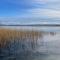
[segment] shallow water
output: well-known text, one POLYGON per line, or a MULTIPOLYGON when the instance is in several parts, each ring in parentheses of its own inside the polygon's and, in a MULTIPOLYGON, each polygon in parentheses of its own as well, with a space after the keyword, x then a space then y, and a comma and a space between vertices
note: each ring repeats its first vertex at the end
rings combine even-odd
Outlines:
MULTIPOLYGON (((0 48, 0 60, 60 60, 60 33, 59 32, 60 32, 60 27, 55 27, 53 28, 53 27, 50 27, 50 28, 49 27, 33 27, 33 30, 37 28, 38 31, 42 31, 42 30, 47 32, 48 31, 48 32, 54 31, 54 32, 57 32, 56 35, 53 36, 53 35, 51 35, 49 33, 46 35, 43 36, 43 38, 42 38, 43 41, 40 43, 40 41, 38 40, 38 46, 37 45, 35 49, 32 49, 30 43, 25 42, 23 43, 23 42, 20 42, 18 40, 14 42, 12 42, 7 46, 5 48, 0 48), (21 44, 22 44, 22 47, 21 47, 21 44), (41 44, 41 43, 43 43, 41 44), (23 47, 23 48, 22 48, 23 47)), ((21 27, 19 28, 19 27, 14 27, 14 29, 21 29, 22 28, 24 30, 23 27, 21 27)), ((4 28, 13 28, 13 27, 4 27, 4 28)), ((28 29, 32 29, 30 26, 28 29)), ((27 29, 27 27, 24 27, 25 29, 27 29)))

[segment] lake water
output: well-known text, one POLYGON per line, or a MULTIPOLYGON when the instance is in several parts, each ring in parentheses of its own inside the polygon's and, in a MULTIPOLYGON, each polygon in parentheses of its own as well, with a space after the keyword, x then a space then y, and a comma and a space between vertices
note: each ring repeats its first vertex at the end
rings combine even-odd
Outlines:
MULTIPOLYGON (((9 27, 3 26, 3 27, 0 26, 0 28, 7 28, 7 29, 10 28, 10 29, 18 29, 19 30, 19 29, 22 29, 22 30, 36 30, 36 31, 45 31, 45 32, 48 32, 48 34, 43 36, 42 40, 43 40, 40 44, 39 40, 38 40, 38 43, 39 45, 37 46, 37 48, 34 49, 33 52, 32 51, 21 51, 20 42, 17 41, 15 41, 15 43, 11 43, 12 44, 6 47, 6 48, 0 48, 0 60, 60 60, 60 27, 28 27, 27 26, 25 27, 23 26, 23 27, 19 27, 19 26, 17 27, 17 26, 8 26, 9 27), (56 34, 54 35, 50 35, 49 32, 56 32, 56 34), (42 43, 42 45, 40 45, 42 43), (10 46, 10 48, 9 47, 10 46), (21 51, 21 52, 20 51, 21 51)), ((23 45, 28 46, 30 50, 31 49, 31 47, 29 47, 29 44, 28 44, 25 42, 25 44, 23 45)), ((26 47, 25 47, 26 48, 26 47)), ((23 49, 24 49, 24 48, 23 49)))

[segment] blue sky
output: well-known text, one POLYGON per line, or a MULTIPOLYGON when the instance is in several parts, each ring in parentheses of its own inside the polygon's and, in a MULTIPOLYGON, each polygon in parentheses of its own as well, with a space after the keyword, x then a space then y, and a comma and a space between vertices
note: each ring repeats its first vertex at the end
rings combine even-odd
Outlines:
POLYGON ((26 12, 29 16, 29 12, 27 10, 31 9, 32 7, 32 2, 27 0, 0 0, 0 16, 3 17, 13 17, 22 16, 23 14, 23 17, 25 13, 26 15, 26 12))
POLYGON ((25 23, 30 24, 49 24, 47 23, 51 24, 55 23, 56 25, 58 23, 59 25, 60 21, 60 0, 0 0, 0 22, 4 23, 7 22, 9 23, 7 24, 11 23, 11 25, 14 21, 14 23, 23 24, 25 23))

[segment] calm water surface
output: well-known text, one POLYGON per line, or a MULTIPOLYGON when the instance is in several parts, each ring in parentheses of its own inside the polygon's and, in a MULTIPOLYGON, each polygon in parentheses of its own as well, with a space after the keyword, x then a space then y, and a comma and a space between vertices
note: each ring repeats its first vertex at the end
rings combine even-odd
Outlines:
MULTIPOLYGON (((43 36, 42 41, 43 39, 43 45, 40 46, 40 44, 38 47, 35 51, 31 52, 32 51, 24 51, 26 50, 23 51, 24 48, 26 48, 27 45, 29 48, 30 49, 32 48, 28 46, 30 44, 27 44, 26 41, 24 45, 26 45, 22 47, 25 47, 22 49, 21 50, 20 42, 16 41, 14 42, 16 43, 10 43, 12 44, 8 46, 5 48, 0 48, 0 60, 60 60, 60 27, 22 27, 12 26, 8 26, 10 27, 2 26, 4 27, 0 27, 1 28, 5 28, 16 29, 20 30, 19 29, 25 30, 29 29, 27 30, 32 30, 30 29, 41 31, 49 32, 53 31, 51 32, 56 32, 56 35, 52 36, 51 34, 50 36, 48 32, 48 34, 43 36), (10 49, 9 47, 10 46, 10 49), (20 51, 21 51, 21 52, 20 53, 20 51)), ((38 44, 39 44, 39 40, 38 39, 38 44)))

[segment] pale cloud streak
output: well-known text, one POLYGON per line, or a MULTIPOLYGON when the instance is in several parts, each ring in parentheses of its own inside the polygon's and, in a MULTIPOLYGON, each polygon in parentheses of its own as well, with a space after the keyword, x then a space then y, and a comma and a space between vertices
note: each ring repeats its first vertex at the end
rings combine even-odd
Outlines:
POLYGON ((43 7, 41 8, 37 6, 39 8, 32 9, 32 12, 33 16, 37 17, 41 17, 54 18, 60 18, 60 0, 35 0, 36 5, 37 3, 42 5, 44 4, 41 4, 42 2, 45 3, 46 7, 43 7))
MULTIPOLYGON (((11 4, 14 4, 19 7, 18 8, 16 7, 16 10, 17 12, 16 12, 16 16, 15 17, 17 20, 19 17, 24 17, 24 18, 26 17, 26 18, 31 17, 32 19, 31 20, 32 20, 32 22, 31 23, 34 23, 35 21, 33 21, 33 18, 37 20, 37 19, 40 19, 39 21, 42 20, 43 18, 45 19, 45 18, 52 18, 52 20, 51 21, 56 18, 59 18, 60 19, 60 0, 5 0, 5 2, 11 3, 11 4), (18 18, 16 18, 17 16, 18 18), (21 9, 22 9, 22 12, 21 9), (22 8, 23 7, 23 8, 22 8), (40 18, 41 18, 41 19, 40 18)), ((46 23, 52 23, 52 22, 47 22, 45 21, 42 24, 45 23, 46 24, 46 23)), ((40 22, 36 22, 36 23, 40 23, 40 22)), ((23 22, 25 19, 23 19, 23 22)), ((48 21, 50 20, 48 19, 48 21)), ((28 19, 29 20, 30 18, 28 19)), ((2 2, 3 2, 3 1, 2 2)), ((20 18, 21 19, 21 18, 20 18)), ((57 19, 56 19, 57 20, 57 19)))
POLYGON ((32 12, 33 16, 38 17, 42 17, 43 16, 51 18, 60 18, 60 10, 47 9, 33 9, 32 12))
POLYGON ((33 0, 34 3, 39 4, 46 4, 47 1, 45 0, 33 0))

